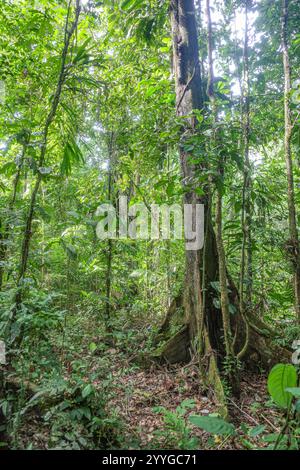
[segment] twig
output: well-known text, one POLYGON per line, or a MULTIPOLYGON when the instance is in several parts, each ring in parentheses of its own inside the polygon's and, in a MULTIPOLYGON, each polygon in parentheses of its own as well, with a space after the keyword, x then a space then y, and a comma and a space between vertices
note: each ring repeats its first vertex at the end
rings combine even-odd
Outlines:
POLYGON ((228 397, 228 400, 240 411, 252 421, 257 425, 259 425, 259 422, 258 422, 250 415, 237 405, 233 400, 228 397))
POLYGON ((225 437, 225 438, 220 444, 217 449, 220 450, 224 445, 229 438, 232 437, 230 434, 225 437))
POLYGON ((261 415, 264 420, 277 432, 279 432, 279 429, 269 420, 262 414, 263 415, 261 415))

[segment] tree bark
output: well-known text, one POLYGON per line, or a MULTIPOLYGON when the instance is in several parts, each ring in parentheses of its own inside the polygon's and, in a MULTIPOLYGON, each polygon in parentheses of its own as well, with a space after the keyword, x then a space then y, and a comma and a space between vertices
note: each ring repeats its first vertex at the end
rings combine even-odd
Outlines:
POLYGON ((251 176, 251 168, 249 155, 250 143, 250 101, 249 90, 250 86, 249 79, 249 63, 248 40, 248 16, 249 0, 245 0, 245 32, 244 39, 243 62, 242 100, 242 117, 243 139, 244 162, 243 175, 242 208, 242 213, 241 220, 243 237, 242 242, 240 273, 239 287, 240 299, 240 310, 243 315, 245 308, 251 308, 252 294, 252 238, 251 227, 252 223, 251 204, 251 189, 252 185, 251 176))

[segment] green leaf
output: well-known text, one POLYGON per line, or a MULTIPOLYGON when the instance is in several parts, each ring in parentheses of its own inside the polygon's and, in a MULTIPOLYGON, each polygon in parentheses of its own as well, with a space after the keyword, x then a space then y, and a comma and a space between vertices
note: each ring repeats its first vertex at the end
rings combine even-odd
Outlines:
POLYGON ((82 45, 77 48, 77 53, 73 59, 73 63, 83 62, 87 63, 89 60, 88 51, 86 48, 87 45, 91 42, 91 38, 88 38, 82 45))
POLYGON ((73 259, 77 259, 77 252, 76 248, 72 245, 70 244, 66 244, 65 246, 66 252, 69 257, 73 259))
POLYGON ((265 431, 265 426, 263 425, 259 425, 257 426, 256 426, 249 431, 249 436, 251 437, 255 437, 259 435, 260 434, 265 431))
POLYGON ((297 383, 297 374, 296 370, 294 366, 290 364, 276 364, 271 371, 268 377, 268 390, 274 402, 279 406, 283 408, 288 408, 292 400, 292 394, 286 391, 286 387, 296 387, 297 383))
POLYGON ((92 351, 92 353, 95 352, 96 348, 97 350, 97 346, 95 342, 91 342, 89 345, 89 349, 91 353, 92 351))
POLYGON ((71 172, 72 163, 71 163, 73 159, 73 150, 70 144, 68 143, 67 143, 64 148, 63 161, 62 159, 61 168, 61 173, 64 174, 69 175, 71 172))
POLYGON ((172 182, 168 184, 166 188, 166 192, 169 197, 172 197, 170 196, 174 195, 174 189, 175 191, 174 183, 172 182))
POLYGON ((300 387, 289 387, 285 389, 286 392, 291 393, 294 397, 299 398, 300 398, 300 387))
POLYGON ((3 174, 7 176, 11 176, 16 171, 17 167, 15 163, 16 162, 6 162, 0 169, 0 174, 3 174))
POLYGON ((121 9, 124 10, 135 9, 142 5, 144 2, 144 0, 124 0, 121 5, 121 9))
POLYGON ((230 435, 232 436, 236 434, 235 428, 234 428, 233 424, 227 422, 221 418, 217 417, 209 416, 200 416, 194 415, 189 418, 191 423, 199 427, 207 432, 217 435, 230 435))
POLYGON ((121 5, 121 9, 125 10, 131 7, 135 2, 135 0, 124 0, 121 5))
POLYGON ((70 139, 70 141, 65 144, 64 150, 63 159, 61 163, 61 173, 66 175, 68 176, 71 172, 73 164, 78 164, 84 161, 82 153, 79 147, 75 141, 74 139, 70 139))
POLYGON ((44 221, 49 222, 51 219, 51 215, 41 206, 37 205, 36 208, 36 212, 39 213, 39 214, 44 221))
POLYGON ((237 310, 235 305, 230 303, 229 304, 229 310, 230 314, 234 315, 235 313, 236 315, 237 310))
POLYGON ((89 385, 86 385, 82 391, 82 397, 85 398, 92 394, 94 391, 94 389, 92 385, 91 384, 87 384, 89 385))
POLYGON ((4 193, 7 189, 7 188, 0 180, 0 188, 4 193))

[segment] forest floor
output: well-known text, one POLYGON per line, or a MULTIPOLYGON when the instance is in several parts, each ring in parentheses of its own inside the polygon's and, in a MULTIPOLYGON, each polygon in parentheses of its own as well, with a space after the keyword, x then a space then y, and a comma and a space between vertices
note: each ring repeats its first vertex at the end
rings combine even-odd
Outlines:
MULTIPOLYGON (((94 448, 151 449, 246 449, 264 448, 273 445, 272 436, 277 434, 282 424, 282 413, 274 406, 267 391, 267 374, 263 371, 251 372, 244 369, 241 373, 241 394, 239 399, 234 399, 228 393, 228 405, 230 419, 237 431, 234 437, 223 437, 211 435, 196 427, 189 420, 190 415, 206 416, 217 413, 219 408, 212 391, 203 389, 195 361, 175 366, 159 364, 143 360, 152 350, 152 338, 155 333, 153 318, 135 317, 125 323, 122 316, 116 318, 114 327, 110 333, 104 332, 102 319, 96 321, 93 312, 83 315, 81 310, 68 318, 62 333, 49 335, 44 342, 24 348, 24 357, 15 373, 18 378, 33 383, 40 390, 37 401, 30 408, 30 396, 18 395, 18 412, 9 420, 13 424, 11 434, 13 438, 12 447, 22 449, 90 449, 94 448), (49 406, 39 405, 39 394, 44 390, 60 390, 60 400, 49 406), (108 430, 103 442, 103 421, 108 430), (96 431, 96 442, 94 428, 98 421, 99 427, 96 431)), ((11 396, 15 401, 15 390, 11 396)))
MULTIPOLYGON (((106 409, 108 413, 113 412, 121 423, 121 447, 129 449, 167 449, 186 448, 192 438, 197 440, 197 449, 243 449, 268 446, 262 439, 263 434, 278 432, 279 413, 271 407, 266 388, 266 374, 243 372, 241 384, 241 395, 239 400, 229 399, 229 408, 231 420, 238 432, 237 437, 223 438, 212 436, 188 423, 188 416, 195 414, 205 416, 218 411, 218 404, 210 393, 203 393, 197 370, 197 365, 193 363, 175 366, 160 366, 156 364, 144 368, 134 363, 132 356, 117 347, 108 347, 99 354, 87 355, 86 359, 89 366, 89 376, 94 375, 93 386, 100 391, 103 386, 105 374, 100 374, 96 379, 99 368, 110 372, 105 377, 108 382, 109 392, 107 396, 106 409), (263 428, 263 433, 257 439, 255 430, 263 428), (183 402, 188 404, 186 410, 181 413, 183 402)), ((30 413, 18 433, 18 439, 22 448, 49 448, 49 438, 50 428, 42 424, 41 417, 34 413, 30 413)), ((67 360, 65 366, 65 380, 72 369, 67 360)))
MULTIPOLYGON (((114 408, 122 418, 125 425, 125 438, 128 442, 133 441, 139 442, 141 448, 165 448, 180 439, 179 425, 175 423, 179 416, 176 410, 183 403, 187 401, 191 403, 191 407, 184 415, 185 423, 190 415, 200 415, 204 416, 218 412, 218 404, 214 399, 212 393, 204 394, 199 379, 197 365, 192 364, 173 367, 169 366, 159 367, 155 365, 146 370, 136 370, 122 376, 115 385, 116 397, 109 402, 108 406, 114 408), (165 431, 168 426, 169 432, 165 431)), ((264 433, 278 432, 278 418, 279 414, 268 406, 269 398, 266 387, 266 374, 244 373, 241 382, 241 395, 239 400, 229 398, 229 409, 231 420, 238 430, 242 425, 243 433, 259 426, 264 426, 264 433)), ((265 445, 261 440, 252 439, 248 442, 244 439, 229 438, 222 439, 216 436, 212 439, 208 434, 193 426, 193 437, 198 438, 201 448, 232 449, 242 449, 252 445, 265 445)))

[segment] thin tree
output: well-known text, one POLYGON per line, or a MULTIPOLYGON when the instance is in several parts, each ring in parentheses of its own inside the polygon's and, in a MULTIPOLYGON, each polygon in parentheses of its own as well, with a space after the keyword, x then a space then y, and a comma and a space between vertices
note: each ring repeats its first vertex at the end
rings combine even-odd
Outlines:
POLYGON ((216 231, 216 241, 218 258, 220 301, 223 323, 224 341, 226 357, 224 365, 227 378, 235 395, 239 395, 239 385, 238 376, 236 368, 236 360, 234 352, 230 316, 227 274, 226 263, 226 258, 223 240, 223 221, 222 212, 224 184, 225 162, 222 146, 222 141, 218 127, 218 107, 215 94, 214 85, 213 41, 213 36, 211 14, 210 0, 206 0, 207 32, 208 66, 208 77, 207 92, 211 105, 214 130, 212 142, 213 147, 213 151, 217 151, 218 155, 217 172, 218 183, 216 193, 216 211, 215 215, 216 231))
POLYGON ((292 136, 292 125, 290 103, 291 81, 291 73, 289 56, 288 37, 288 20, 289 16, 288 12, 289 4, 289 0, 283 0, 282 7, 282 46, 283 58, 284 80, 284 119, 285 123, 284 132, 284 149, 287 177, 287 197, 290 239, 287 244, 287 248, 293 267, 294 273, 294 293, 295 311, 298 322, 300 322, 300 264, 299 241, 299 236, 297 226, 297 217, 295 203, 293 168, 293 164, 291 144, 292 136))
POLYGON ((240 312, 244 315, 245 311, 245 307, 250 308, 251 304, 252 294, 252 240, 251 227, 252 223, 251 202, 251 190, 252 186, 251 173, 251 165, 249 156, 250 144, 250 92, 249 71, 248 28, 249 30, 248 12, 250 1, 245 0, 245 25, 243 55, 243 69, 242 92, 242 121, 243 143, 243 152, 244 156, 243 175, 242 204, 241 225, 242 223, 242 244, 240 270, 239 290, 240 300, 240 312))
POLYGON ((223 319, 224 341, 227 361, 232 361, 234 356, 232 341, 230 319, 229 303, 227 283, 226 260, 222 232, 222 213, 223 195, 224 173, 224 167, 225 163, 221 147, 222 145, 217 127, 218 121, 218 111, 214 87, 214 75, 213 52, 213 39, 210 0, 206 0, 207 30, 208 65, 208 77, 207 92, 211 105, 214 128, 213 144, 219 155, 217 173, 218 182, 217 186, 216 203, 216 240, 218 255, 219 280, 221 309, 223 319))
MULTIPOLYGON (((105 320, 106 326, 109 331, 110 327, 111 303, 111 280, 112 270, 113 248, 113 243, 111 237, 107 241, 107 248, 106 271, 106 277, 105 281, 106 287, 106 297, 105 316, 105 320)), ((110 132, 108 146, 108 171, 107 192, 108 202, 112 203, 113 190, 114 168, 114 132, 110 132)))
POLYGON ((17 196, 17 193, 23 167, 26 153, 30 139, 30 131, 25 130, 18 136, 18 140, 22 143, 22 148, 20 157, 17 166, 17 170, 13 180, 12 195, 8 205, 7 220, 4 226, 3 230, 1 230, 1 220, 0 223, 0 290, 2 289, 4 277, 5 265, 8 250, 10 234, 10 220, 13 214, 14 209, 17 196))

